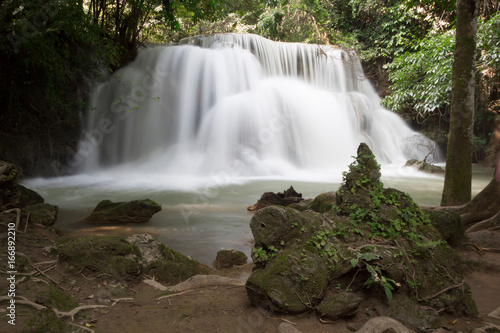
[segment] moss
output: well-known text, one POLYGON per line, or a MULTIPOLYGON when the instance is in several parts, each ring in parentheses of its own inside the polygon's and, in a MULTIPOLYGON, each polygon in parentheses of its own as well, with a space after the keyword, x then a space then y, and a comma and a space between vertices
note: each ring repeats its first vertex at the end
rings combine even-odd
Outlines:
POLYGON ((137 246, 128 244, 122 240, 121 236, 105 236, 103 237, 95 236, 69 240, 63 239, 58 249, 60 260, 73 266, 76 271, 87 268, 93 271, 108 274, 118 279, 124 279, 129 280, 137 277, 140 272, 140 267, 137 259, 141 257, 137 246))
POLYGON ((57 317, 53 311, 49 309, 45 309, 38 312, 35 316, 31 318, 28 324, 30 328, 25 332, 32 333, 63 333, 68 332, 67 327, 61 319, 57 317))
POLYGON ((48 307, 55 308, 59 310, 70 310, 78 306, 78 303, 69 295, 65 293, 53 286, 49 286, 38 293, 37 298, 37 302, 43 304, 48 307))

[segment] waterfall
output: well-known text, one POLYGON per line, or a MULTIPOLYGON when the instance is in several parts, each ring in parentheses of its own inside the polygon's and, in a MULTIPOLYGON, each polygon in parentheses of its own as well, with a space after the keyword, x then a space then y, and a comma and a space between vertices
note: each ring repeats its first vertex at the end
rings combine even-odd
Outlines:
POLYGON ((380 99, 364 75, 359 61, 355 54, 335 47, 293 43, 273 42, 259 36, 246 34, 221 34, 210 36, 198 36, 184 39, 177 45, 159 46, 140 50, 136 60, 118 71, 106 81, 95 88, 88 113, 86 128, 80 144, 81 170, 87 172, 112 169, 129 170, 143 174, 198 177, 220 174, 236 177, 290 176, 298 173, 339 172, 347 169, 360 142, 368 143, 380 164, 403 164, 409 158, 422 159, 428 152, 430 141, 410 129, 400 117, 380 106, 380 99))

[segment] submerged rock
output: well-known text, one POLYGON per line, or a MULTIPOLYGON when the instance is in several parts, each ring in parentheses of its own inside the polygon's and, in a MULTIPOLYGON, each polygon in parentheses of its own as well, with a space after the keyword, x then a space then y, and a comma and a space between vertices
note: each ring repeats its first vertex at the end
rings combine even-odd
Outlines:
POLYGON ((149 199, 142 200, 135 200, 128 202, 113 202, 109 200, 104 200, 99 203, 89 217, 86 217, 83 221, 87 223, 111 224, 124 223, 144 223, 150 220, 152 216, 161 210, 161 206, 157 203, 149 199))
POLYGON ((427 214, 406 193, 393 189, 385 189, 380 179, 380 168, 368 147, 364 144, 359 146, 357 160, 349 166, 349 172, 344 174, 344 181, 335 195, 320 195, 303 212, 290 207, 270 206, 257 211, 249 223, 256 242, 251 254, 256 266, 246 283, 247 294, 252 304, 277 312, 299 313, 313 309, 321 316, 337 319, 355 314, 357 309, 377 304, 377 313, 396 318, 409 327, 435 327, 439 321, 439 312, 443 309, 454 315, 473 314, 477 311, 466 283, 457 253, 445 242, 427 214))

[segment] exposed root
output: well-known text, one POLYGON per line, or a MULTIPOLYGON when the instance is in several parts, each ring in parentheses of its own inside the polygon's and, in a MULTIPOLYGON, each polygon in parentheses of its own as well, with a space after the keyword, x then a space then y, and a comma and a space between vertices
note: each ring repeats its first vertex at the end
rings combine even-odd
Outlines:
POLYGON ((432 295, 425 297, 422 299, 416 299, 419 301, 427 301, 437 297, 442 294, 448 291, 456 288, 463 287, 463 286, 465 282, 465 278, 461 283, 447 287, 436 293, 432 295))
MULTIPOLYGON (((107 305, 83 305, 75 308, 70 311, 66 312, 57 310, 58 309, 53 309, 49 308, 50 309, 55 313, 57 317, 62 318, 66 317, 70 317, 73 322, 74 320, 74 316, 79 312, 83 310, 108 307, 107 305)), ((45 306, 34 302, 29 300, 22 296, 18 296, 19 299, 15 300, 17 304, 22 304, 31 306, 38 310, 43 310, 48 308, 45 306)), ((11 298, 4 296, 0 296, 0 301, 6 300, 10 302, 11 298)))

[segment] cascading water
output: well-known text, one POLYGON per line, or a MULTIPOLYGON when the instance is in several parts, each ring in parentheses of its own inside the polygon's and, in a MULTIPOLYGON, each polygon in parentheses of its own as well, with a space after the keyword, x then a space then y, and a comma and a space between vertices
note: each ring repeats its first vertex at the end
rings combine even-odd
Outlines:
POLYGON ((359 62, 355 55, 334 47, 291 43, 272 42, 256 35, 222 34, 210 36, 198 36, 182 40, 180 45, 154 47, 141 50, 135 61, 117 72, 106 82, 96 87, 88 117, 86 134, 82 140, 78 154, 82 157, 83 171, 90 172, 109 168, 132 171, 138 174, 198 177, 264 177, 269 176, 284 177, 305 174, 341 172, 347 168, 360 142, 365 142, 370 146, 380 163, 403 164, 409 158, 422 159, 428 152, 429 140, 413 131, 395 114, 380 107, 379 98, 364 76, 359 62))

